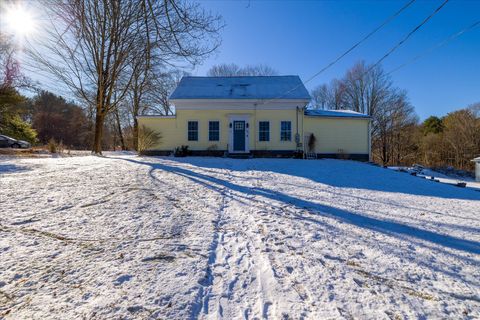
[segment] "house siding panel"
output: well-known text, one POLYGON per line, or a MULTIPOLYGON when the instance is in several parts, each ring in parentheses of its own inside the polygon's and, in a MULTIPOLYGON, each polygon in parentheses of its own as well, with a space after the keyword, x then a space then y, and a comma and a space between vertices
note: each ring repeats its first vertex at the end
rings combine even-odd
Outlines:
POLYGON ((138 123, 161 133, 162 137, 160 144, 151 148, 151 151, 159 151, 166 153, 173 151, 177 146, 188 145, 190 150, 197 151, 193 154, 200 154, 204 151, 215 149, 221 154, 228 149, 230 133, 229 120, 231 116, 248 116, 249 131, 248 138, 249 151, 256 155, 269 154, 286 154, 297 150, 295 135, 297 131, 297 112, 298 116, 299 134, 304 136, 305 148, 307 148, 308 134, 313 133, 316 138, 315 152, 321 157, 339 157, 368 159, 369 151, 369 119, 336 118, 316 117, 303 116, 302 111, 298 111, 294 108, 286 109, 269 110, 241 109, 237 108, 227 109, 217 109, 205 110, 178 109, 176 117, 165 118, 159 117, 140 117, 138 123), (260 121, 270 121, 270 141, 259 141, 258 127, 260 121), (292 141, 281 141, 280 137, 281 121, 291 121, 292 129, 292 141), (220 141, 209 141, 209 121, 220 121, 220 141), (187 130, 188 121, 198 121, 198 141, 188 141, 187 130))
POLYGON ((317 154, 365 154, 369 155, 369 119, 332 118, 312 117, 304 117, 304 130, 305 142, 307 145, 309 133, 313 133, 316 139, 315 150, 317 154))
MULTIPOLYGON (((149 128, 161 133, 162 137, 160 144, 152 148, 152 150, 173 150, 177 147, 183 145, 188 145, 190 150, 205 150, 215 145, 217 150, 227 150, 228 148, 230 130, 229 125, 229 117, 233 115, 248 115, 249 133, 248 137, 250 150, 296 150, 296 145, 294 138, 296 131, 296 115, 297 111, 295 109, 279 110, 242 110, 238 109, 230 110, 227 109, 223 110, 177 110, 177 116, 174 118, 151 117, 139 117, 139 126, 144 125, 149 128), (270 141, 263 142, 259 141, 258 132, 258 122, 265 120, 270 121, 270 141), (280 125, 281 121, 292 121, 292 141, 280 141, 280 125), (198 141, 187 141, 187 127, 188 121, 198 121, 199 125, 199 137, 198 141), (209 121, 220 121, 220 141, 209 141, 208 130, 208 125, 209 121)), ((302 115, 300 111, 298 115, 300 123, 302 115)))

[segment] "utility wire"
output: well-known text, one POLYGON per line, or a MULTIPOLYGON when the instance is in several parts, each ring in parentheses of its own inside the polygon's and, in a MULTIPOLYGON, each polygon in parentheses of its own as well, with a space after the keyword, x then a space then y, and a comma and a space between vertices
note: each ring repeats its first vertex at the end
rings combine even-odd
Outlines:
POLYGON ((479 20, 467 27, 456 33, 451 35, 447 38, 426 50, 412 58, 412 59, 402 64, 385 74, 386 76, 391 74, 406 66, 415 62, 424 56, 428 54, 436 49, 441 47, 447 44, 460 36, 465 33, 479 26, 480 26, 480 20, 479 20))
POLYGON ((398 11, 387 19, 380 25, 372 31, 346 51, 319 71, 305 81, 304 83, 307 83, 312 80, 326 70, 332 66, 356 48, 362 43, 368 39, 374 34, 377 32, 390 22, 395 18, 403 11, 416 1, 417 0, 411 0, 398 11))
POLYGON ((416 32, 434 16, 446 5, 449 0, 445 0, 441 5, 434 10, 434 12, 427 17, 417 26, 411 31, 399 42, 394 46, 381 58, 373 65, 368 69, 366 73, 367 73, 372 70, 376 67, 391 54, 407 41, 412 35, 416 32))
POLYGON ((380 30, 398 16, 406 9, 417 0, 411 0, 408 2, 396 12, 391 16, 389 17, 377 27, 339 56, 320 70, 305 81, 304 82, 287 91, 279 97, 262 102, 266 103, 282 97, 295 90, 300 87, 300 86, 309 82, 328 69, 335 64, 344 57, 368 39, 374 34, 380 30))

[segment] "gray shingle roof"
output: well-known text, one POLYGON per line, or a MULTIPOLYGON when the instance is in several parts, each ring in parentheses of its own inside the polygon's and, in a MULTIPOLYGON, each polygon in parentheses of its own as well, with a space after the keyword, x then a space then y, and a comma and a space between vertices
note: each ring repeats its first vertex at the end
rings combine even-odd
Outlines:
POLYGON ((229 77, 183 77, 175 90, 169 98, 173 100, 178 99, 303 99, 310 100, 310 96, 307 90, 298 76, 251 76, 229 77))
POLYGON ((305 116, 322 117, 333 117, 352 118, 371 118, 371 117, 365 114, 349 110, 313 110, 309 109, 305 110, 305 116))

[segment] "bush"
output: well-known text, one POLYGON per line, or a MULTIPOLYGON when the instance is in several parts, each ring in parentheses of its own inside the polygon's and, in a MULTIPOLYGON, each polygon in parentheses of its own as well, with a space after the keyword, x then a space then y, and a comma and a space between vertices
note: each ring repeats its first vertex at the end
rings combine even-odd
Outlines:
POLYGON ((32 129, 30 125, 21 119, 19 115, 15 115, 5 120, 6 122, 2 131, 2 134, 13 137, 13 138, 21 140, 25 140, 33 144, 37 142, 37 132, 33 129, 32 129))
POLYGON ((146 127, 147 126, 141 125, 143 126, 139 128, 138 135, 138 143, 137 150, 139 154, 143 154, 146 151, 159 144, 161 140, 162 137, 160 133, 146 127))
POLYGON ((174 156, 177 157, 185 157, 189 155, 190 151, 187 149, 189 148, 188 145, 183 145, 179 147, 176 147, 174 151, 174 156))
POLYGON ((308 143, 308 152, 313 152, 315 151, 316 139, 316 138, 312 132, 309 136, 308 143))
POLYGON ((301 150, 296 150, 294 153, 293 157, 296 159, 303 159, 304 157, 303 151, 301 150))
POLYGON ((219 153, 218 150, 218 146, 215 144, 213 144, 209 146, 206 151, 207 151, 206 154, 208 156, 217 156, 222 153, 219 153))
POLYGON ((65 149, 63 143, 61 142, 57 143, 54 138, 51 138, 48 143, 47 146, 48 151, 51 153, 63 153, 64 149, 65 149))
POLYGON ((347 153, 342 149, 338 149, 337 154, 337 158, 339 159, 346 160, 350 159, 350 155, 347 153))
POLYGON ((52 153, 57 153, 57 148, 56 148, 57 146, 55 140, 52 138, 51 138, 48 143, 47 147, 49 152, 52 153))

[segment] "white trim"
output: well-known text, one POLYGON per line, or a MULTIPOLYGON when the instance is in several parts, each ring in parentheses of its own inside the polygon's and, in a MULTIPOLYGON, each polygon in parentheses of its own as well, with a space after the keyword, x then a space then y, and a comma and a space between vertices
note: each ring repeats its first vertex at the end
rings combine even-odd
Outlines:
POLYGON ((269 99, 172 99, 171 102, 176 103, 183 103, 192 102, 196 103, 201 102, 208 104, 209 103, 226 103, 224 102, 231 103, 233 102, 238 103, 248 103, 267 104, 272 102, 276 104, 289 103, 299 103, 303 102, 307 104, 310 102, 310 99, 273 99, 275 100, 269 99))
POLYGON ((167 116, 163 115, 140 115, 136 117, 137 119, 142 118, 160 118, 171 119, 175 119, 176 117, 176 115, 171 115, 167 116))
POLYGON ((231 153, 249 153, 250 151, 249 141, 250 129, 250 119, 251 115, 247 114, 229 114, 228 117, 229 139, 228 148, 228 152, 231 153), (245 121, 245 150, 243 151, 234 151, 233 148, 233 132, 234 128, 233 127, 233 122, 235 121, 245 121), (230 124, 232 124, 231 128, 230 124))
POLYGON ((236 99, 227 100, 221 99, 180 99, 176 100, 172 100, 176 110, 286 110, 295 109, 299 106, 303 106, 308 104, 309 100, 280 100, 276 101, 244 99, 246 100, 236 99))
POLYGON ((371 120, 371 117, 356 117, 338 116, 317 116, 305 115, 306 118, 310 118, 329 119, 335 119, 339 120, 343 119, 354 120, 367 120, 367 121, 371 120))

